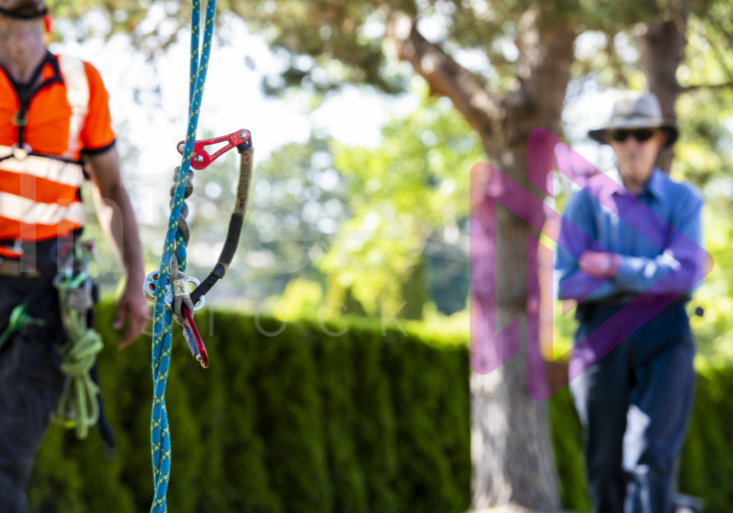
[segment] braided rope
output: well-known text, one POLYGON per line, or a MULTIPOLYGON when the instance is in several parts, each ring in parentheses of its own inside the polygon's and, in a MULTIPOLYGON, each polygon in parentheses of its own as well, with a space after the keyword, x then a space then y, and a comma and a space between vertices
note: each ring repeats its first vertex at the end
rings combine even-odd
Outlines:
POLYGON ((190 166, 211 48, 216 4, 216 0, 209 0, 207 4, 203 43, 199 60, 200 22, 201 0, 193 0, 192 5, 191 62, 189 96, 189 119, 185 147, 175 188, 175 194, 171 201, 171 212, 161 260, 154 312, 154 322, 152 346, 152 363, 154 395, 151 417, 151 447, 155 492, 151 513, 167 513, 166 495, 170 478, 171 446, 165 396, 171 351, 172 311, 165 306, 164 299, 165 285, 170 276, 171 257, 175 251, 179 270, 186 271, 186 242, 183 234, 179 228, 179 219, 184 206, 184 199, 190 166))
MULTIPOLYGON (((172 256, 170 265, 171 273, 171 278, 173 282, 183 281, 185 285, 185 294, 181 296, 178 292, 178 288, 174 286, 173 313, 174 320, 180 325, 185 326, 188 324, 181 309, 184 305, 188 308, 189 312, 194 312, 194 306, 188 294, 188 278, 185 272, 185 261, 182 269, 178 260, 178 256, 175 252, 172 256)), ((193 181, 194 175, 194 171, 190 170, 188 176, 183 197, 184 201, 178 221, 177 247, 181 247, 186 248, 190 237, 190 229, 187 222, 187 217, 189 212, 189 208, 185 200, 190 197, 194 189, 193 181)), ((180 167, 176 167, 174 171, 173 180, 174 184, 170 190, 171 199, 170 206, 173 206, 180 167)))

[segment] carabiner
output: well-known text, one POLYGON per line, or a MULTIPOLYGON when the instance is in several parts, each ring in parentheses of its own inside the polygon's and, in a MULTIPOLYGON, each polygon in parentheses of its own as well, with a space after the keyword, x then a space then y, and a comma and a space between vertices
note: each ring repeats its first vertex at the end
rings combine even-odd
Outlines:
POLYGON ((184 304, 181 309, 188 323, 188 325, 184 327, 184 336, 191 351, 194 357, 199 361, 203 368, 207 368, 209 364, 208 355, 206 348, 195 323, 192 314, 184 304))

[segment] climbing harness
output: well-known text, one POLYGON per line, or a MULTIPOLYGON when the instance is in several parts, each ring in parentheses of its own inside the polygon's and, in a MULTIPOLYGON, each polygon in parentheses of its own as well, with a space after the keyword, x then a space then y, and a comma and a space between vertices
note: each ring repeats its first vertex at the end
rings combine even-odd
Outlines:
POLYGON ((101 335, 89 326, 89 316, 95 302, 92 277, 89 271, 89 260, 96 259, 96 250, 91 242, 70 243, 59 249, 60 267, 52 283, 58 289, 62 322, 67 336, 65 343, 59 349, 61 360, 60 368, 66 376, 64 387, 52 420, 68 428, 75 428, 77 437, 84 440, 87 436, 89 427, 97 424, 100 416, 100 409, 98 397, 100 389, 92 378, 91 373, 96 361, 97 354, 104 348, 101 335))
POLYGON ((105 417, 100 391, 96 366, 96 357, 103 347, 102 338, 93 328, 93 307, 97 300, 97 293, 89 268, 89 261, 98 259, 96 249, 92 243, 69 240, 57 252, 58 244, 54 243, 43 265, 43 271, 22 303, 16 306, 11 313, 9 322, 0 335, 0 348, 13 336, 29 326, 43 326, 47 323, 39 317, 53 304, 52 295, 47 292, 52 285, 58 290, 60 314, 65 334, 65 340, 59 348, 60 369, 65 375, 64 388, 50 419, 68 428, 75 428, 78 439, 86 439, 90 427, 96 426, 102 436, 104 457, 110 461, 114 458, 115 446, 114 434, 105 417))
POLYGON ((199 58, 201 0, 192 0, 190 83, 188 123, 186 139, 177 148, 182 155, 182 163, 174 172, 174 185, 171 190, 171 211, 159 269, 149 274, 143 284, 145 296, 154 303, 154 322, 152 346, 152 363, 154 394, 151 418, 151 448, 155 491, 151 513, 163 513, 167 511, 166 495, 170 476, 171 453, 170 434, 166 407, 165 392, 170 363, 173 320, 182 325, 186 342, 195 358, 206 368, 209 363, 208 354, 193 319, 193 314, 204 305, 205 295, 225 275, 237 248, 245 214, 251 177, 253 151, 251 133, 244 129, 223 137, 195 142, 198 120, 212 41, 216 1, 207 2, 204 35, 199 58), (235 203, 225 243, 216 265, 203 282, 186 275, 186 249, 190 234, 186 219, 188 208, 185 201, 193 192, 193 173, 189 168, 204 169, 218 157, 236 146, 240 154, 240 170, 235 203), (226 142, 226 146, 211 154, 206 151, 205 146, 226 142), (197 287, 192 292, 188 289, 191 282, 197 287))

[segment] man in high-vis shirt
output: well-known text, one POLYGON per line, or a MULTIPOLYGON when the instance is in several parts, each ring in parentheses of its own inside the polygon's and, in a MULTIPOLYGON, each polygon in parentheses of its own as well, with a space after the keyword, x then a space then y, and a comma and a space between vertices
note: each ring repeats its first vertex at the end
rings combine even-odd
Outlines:
MULTIPOLYGON (((84 223, 80 191, 86 173, 90 178, 100 221, 123 262, 127 278, 124 291, 119 301, 115 329, 127 328, 119 344, 120 349, 126 347, 142 333, 149 315, 149 307, 141 292, 144 277, 137 229, 131 204, 122 182, 108 106, 108 96, 98 72, 88 63, 51 54, 45 46, 41 21, 47 13, 43 0, 0 0, 0 331, 8 324, 11 313, 43 280, 45 270, 52 260, 51 249, 80 236, 84 223)), ((59 368, 58 348, 64 339, 56 288, 49 284, 43 295, 49 307, 34 314, 44 325, 27 325, 8 339, 0 350, 0 513, 24 513, 27 503, 25 492, 33 461, 63 387, 64 377, 59 368)))

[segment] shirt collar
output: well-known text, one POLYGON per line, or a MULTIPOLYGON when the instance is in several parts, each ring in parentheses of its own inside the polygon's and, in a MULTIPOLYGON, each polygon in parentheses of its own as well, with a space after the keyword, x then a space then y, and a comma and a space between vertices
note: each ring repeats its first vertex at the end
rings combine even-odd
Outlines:
POLYGON ((8 81, 15 91, 19 101, 27 105, 30 101, 33 95, 42 88, 53 83, 63 83, 59 65, 53 54, 48 49, 43 59, 34 71, 32 78, 28 84, 17 83, 2 65, 0 65, 0 73, 4 74, 8 81))
MULTIPOLYGON (((662 175, 663 172, 657 167, 655 166, 645 188, 638 196, 641 196, 648 192, 657 200, 661 200, 664 195, 664 179, 662 175)), ((606 174, 623 187, 623 182, 618 169, 614 169, 606 174)), ((622 189, 614 189, 611 194, 618 194, 622 192, 622 189)))
POLYGON ((653 195, 657 200, 661 200, 664 195, 664 180, 663 173, 660 169, 655 166, 652 172, 652 174, 645 190, 653 195))

